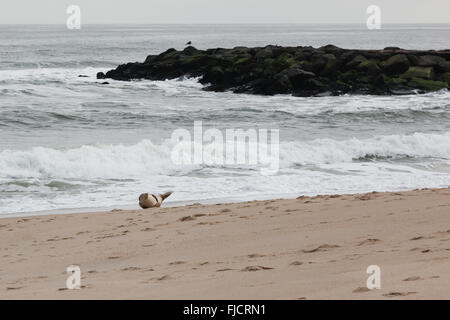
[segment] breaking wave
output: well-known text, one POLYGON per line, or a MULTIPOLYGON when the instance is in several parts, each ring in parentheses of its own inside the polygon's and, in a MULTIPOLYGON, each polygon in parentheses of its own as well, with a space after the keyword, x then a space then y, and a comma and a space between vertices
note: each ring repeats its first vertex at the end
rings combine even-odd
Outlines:
MULTIPOLYGON (((171 161, 171 154, 174 144, 170 139, 161 144, 155 144, 147 139, 133 145, 88 145, 77 148, 60 150, 42 147, 35 147, 29 150, 5 150, 0 152, 0 178, 31 178, 104 179, 120 179, 125 177, 138 179, 143 175, 168 175, 200 169, 199 165, 177 165, 171 161)), ((450 160, 450 132, 443 134, 434 134, 416 133, 409 135, 393 135, 362 139, 355 138, 347 140, 318 139, 305 142, 286 142, 280 144, 280 160, 281 168, 287 168, 300 165, 313 165, 343 163, 366 160, 382 159, 421 158, 433 158, 439 160, 450 160)))

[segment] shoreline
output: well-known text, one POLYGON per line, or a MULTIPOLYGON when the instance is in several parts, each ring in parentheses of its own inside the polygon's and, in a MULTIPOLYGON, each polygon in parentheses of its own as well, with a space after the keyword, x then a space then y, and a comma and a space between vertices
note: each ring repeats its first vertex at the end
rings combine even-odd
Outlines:
MULTIPOLYGON (((369 190, 371 191, 362 191, 338 193, 302 193, 304 194, 296 193, 274 194, 269 195, 247 196, 228 198, 216 198, 193 200, 178 200, 174 201, 170 199, 164 202, 161 208, 173 208, 184 207, 196 204, 207 205, 230 204, 236 204, 255 201, 287 200, 291 200, 301 196, 308 197, 344 195, 360 195, 370 193, 408 192, 413 191, 434 189, 438 190, 447 187, 425 187, 423 188, 409 188, 395 190, 379 191, 369 190)), ((86 207, 66 208, 30 211, 8 213, 0 214, 0 222, 2 219, 17 218, 21 218, 47 216, 72 214, 93 213, 101 213, 115 210, 124 211, 133 211, 142 210, 136 200, 136 204, 128 204, 94 207, 86 207)))
POLYGON ((293 199, 253 201, 204 205, 199 204, 143 210, 116 210, 101 212, 10 218, 0 219, 0 253, 2 260, 0 267, 0 289, 3 299, 298 299, 450 299, 450 279, 448 272, 450 265, 450 188, 394 192, 377 192, 362 194, 303 196, 293 199), (81 270, 81 290, 66 289, 66 267, 77 264, 81 270), (381 269, 381 289, 369 290, 364 286, 367 279, 366 268, 371 265, 379 265, 381 269))
MULTIPOLYGON (((90 207, 68 208, 42 210, 27 212, 20 212, 0 214, 0 219, 32 217, 70 214, 91 213, 96 213, 105 212, 113 210, 122 210, 126 211, 135 210, 142 210, 136 200, 136 204, 130 204, 116 205, 105 207, 90 207)), ((281 194, 279 195, 265 195, 255 196, 250 199, 246 199, 246 197, 222 198, 217 198, 194 200, 190 200, 164 201, 162 208, 184 207, 196 204, 206 205, 225 204, 232 204, 253 201, 260 201, 278 199, 291 199, 297 197, 299 194, 281 194)))

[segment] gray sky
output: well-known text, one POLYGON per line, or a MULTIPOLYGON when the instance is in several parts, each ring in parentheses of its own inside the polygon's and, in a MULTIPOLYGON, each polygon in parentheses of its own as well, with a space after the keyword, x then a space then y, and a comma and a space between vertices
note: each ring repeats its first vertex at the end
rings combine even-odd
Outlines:
POLYGON ((167 23, 361 23, 365 24, 367 18, 366 9, 368 5, 374 4, 381 7, 381 13, 382 23, 450 23, 450 0, 289 0, 139 0, 122 0, 118 1, 108 0, 1 0, 0 7, 0 24, 65 24, 67 19, 66 8, 72 4, 79 5, 82 12, 82 24, 97 24, 110 23, 117 24, 136 23, 140 24, 167 23))

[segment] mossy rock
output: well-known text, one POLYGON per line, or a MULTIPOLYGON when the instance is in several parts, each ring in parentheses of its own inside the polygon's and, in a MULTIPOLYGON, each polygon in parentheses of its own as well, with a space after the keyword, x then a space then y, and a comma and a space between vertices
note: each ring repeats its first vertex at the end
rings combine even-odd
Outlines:
POLYGON ((188 65, 193 63, 197 63, 200 59, 204 57, 204 55, 193 55, 191 56, 185 56, 181 59, 179 61, 180 65, 188 65))
POLYGON ((201 82, 206 83, 220 83, 223 81, 225 73, 223 69, 221 67, 217 66, 213 67, 203 76, 203 77, 201 82))
POLYGON ((245 64, 250 62, 252 57, 249 55, 243 55, 236 57, 235 64, 236 65, 245 64))
POLYGON ((352 69, 350 70, 349 70, 344 73, 340 74, 339 79, 345 82, 347 82, 352 81, 356 79, 358 75, 358 72, 356 70, 352 69))
POLYGON ((347 83, 339 80, 335 82, 337 83, 336 84, 340 90, 346 91, 351 90, 351 85, 350 85, 347 83))
POLYGON ((413 78, 412 80, 408 82, 409 86, 415 89, 421 89, 427 91, 434 91, 446 88, 448 88, 448 84, 445 82, 439 81, 429 80, 418 78, 413 78))
POLYGON ((162 53, 157 56, 158 59, 165 59, 176 56, 177 55, 181 53, 176 50, 177 49, 171 48, 162 53))
POLYGON ((312 63, 308 61, 304 60, 300 61, 296 62, 296 64, 294 64, 294 66, 298 66, 302 69, 308 71, 312 71, 312 63))
POLYGON ((407 80, 400 78, 390 78, 386 77, 385 80, 386 83, 392 85, 398 86, 405 85, 407 84, 407 80))
POLYGON ((379 65, 389 74, 401 74, 407 71, 410 65, 410 63, 406 55, 404 54, 399 54, 392 56, 385 61, 384 61, 379 65))
POLYGON ((275 80, 276 79, 283 83, 286 87, 290 87, 291 84, 293 87, 297 87, 301 86, 306 80, 316 77, 314 73, 303 70, 301 68, 297 67, 290 67, 292 68, 287 68, 282 71, 275 76, 275 80))
POLYGON ((357 55, 349 62, 345 65, 349 68, 354 68, 361 64, 363 62, 367 61, 367 60, 364 56, 360 55, 357 55))
POLYGON ((322 74, 330 76, 336 76, 338 72, 340 67, 340 63, 339 60, 335 59, 329 59, 326 64, 322 71, 322 74))
POLYGON ((357 80, 357 82, 365 83, 365 84, 373 82, 371 80, 371 77, 367 76, 359 76, 357 80))
POLYGON ((420 78, 427 79, 431 80, 434 79, 434 71, 432 67, 421 67, 411 66, 407 71, 401 75, 400 76, 400 77, 405 79, 420 78))
POLYGON ((273 51, 271 47, 266 47, 256 52, 255 56, 257 60, 264 60, 268 58, 272 58, 273 56, 273 51))
POLYGON ((293 56, 287 53, 284 53, 282 54, 276 58, 276 64, 277 64, 282 67, 288 67, 293 65, 297 62, 293 57, 293 56))
POLYGON ((417 56, 412 54, 411 53, 408 57, 412 63, 413 65, 423 67, 433 67, 437 66, 441 63, 442 63, 446 61, 443 57, 428 55, 417 56))
POLYGON ((444 82, 448 82, 446 83, 450 84, 450 72, 448 72, 438 75, 436 80, 444 82))
POLYGON ((315 90, 325 90, 326 86, 323 82, 315 78, 310 78, 312 79, 308 79, 305 83, 305 88, 315 90))
POLYGON ((397 49, 381 50, 344 50, 330 45, 315 49, 311 47, 284 47, 271 45, 264 47, 236 47, 232 49, 215 48, 217 49, 199 50, 190 46, 180 51, 170 49, 159 55, 149 55, 144 63, 127 63, 107 72, 98 74, 99 79, 110 78, 118 80, 146 79, 153 80, 173 79, 181 76, 200 77, 200 82, 209 80, 210 86, 205 89, 217 91, 230 90, 241 93, 264 94, 292 93, 296 95, 311 96, 319 94, 340 94, 347 91, 366 94, 412 93, 414 88, 426 91, 448 88, 450 84, 450 54, 448 50, 430 50, 426 51, 397 49))
POLYGON ((272 76, 282 70, 282 67, 279 66, 273 58, 269 58, 264 60, 264 65, 263 63, 264 70, 264 74, 268 76, 272 76))
POLYGON ((362 62, 357 66, 357 68, 358 70, 363 71, 370 75, 376 75, 382 72, 376 61, 372 60, 367 60, 362 62))
MULTIPOLYGON (((316 73, 320 73, 328 64, 330 60, 336 60, 336 57, 332 54, 316 54, 311 58, 312 70, 312 71, 316 73)), ((332 61, 328 67, 332 67, 330 66, 334 63, 332 61)))
POLYGON ((444 61, 440 62, 436 68, 439 72, 443 72, 445 73, 450 72, 450 61, 444 61))

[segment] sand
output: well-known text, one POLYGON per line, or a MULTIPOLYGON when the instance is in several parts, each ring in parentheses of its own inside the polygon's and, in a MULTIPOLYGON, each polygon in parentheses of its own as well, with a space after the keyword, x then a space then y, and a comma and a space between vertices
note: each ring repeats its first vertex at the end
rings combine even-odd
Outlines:
POLYGON ((297 199, 258 201, 230 204, 202 205, 129 211, 115 210, 109 212, 72 214, 0 219, 0 299, 450 299, 450 189, 425 189, 407 192, 377 193, 354 195, 303 197, 297 199), (69 291, 66 287, 68 265, 78 265, 81 269, 81 289, 69 291), (369 265, 379 265, 381 272, 381 289, 368 290, 366 286, 367 275, 366 270, 369 265))

